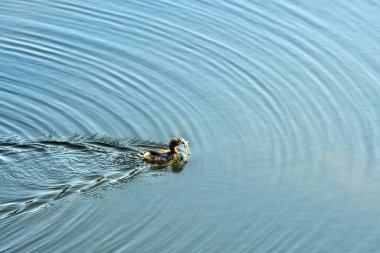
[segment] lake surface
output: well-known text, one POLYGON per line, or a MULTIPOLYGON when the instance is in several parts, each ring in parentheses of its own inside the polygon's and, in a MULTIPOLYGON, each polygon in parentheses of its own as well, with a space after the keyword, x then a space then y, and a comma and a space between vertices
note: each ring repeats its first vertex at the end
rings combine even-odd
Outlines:
POLYGON ((380 4, 375 1, 183 1, 93 1, 1 0, 0 8, 0 252, 379 252, 380 246, 380 110, 380 4), (181 136, 189 140, 192 156, 182 167, 153 170, 135 156, 147 147, 162 147, 174 136, 181 136))

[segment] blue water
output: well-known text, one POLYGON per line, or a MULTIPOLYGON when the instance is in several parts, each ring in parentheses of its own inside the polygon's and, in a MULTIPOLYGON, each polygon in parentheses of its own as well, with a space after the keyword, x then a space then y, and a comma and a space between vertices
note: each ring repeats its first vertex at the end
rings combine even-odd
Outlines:
POLYGON ((1 0, 0 8, 0 252, 380 252, 380 206, 377 195, 380 190, 380 112, 380 4, 374 1, 141 1, 89 1, 1 0), (189 140, 192 153, 190 161, 180 167, 153 170, 135 156, 142 150, 153 147, 162 147, 175 135, 189 140))

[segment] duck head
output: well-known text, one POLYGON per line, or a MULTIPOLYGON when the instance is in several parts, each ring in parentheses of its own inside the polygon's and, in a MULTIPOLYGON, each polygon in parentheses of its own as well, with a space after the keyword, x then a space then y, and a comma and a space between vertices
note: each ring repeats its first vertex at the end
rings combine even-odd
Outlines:
POLYGON ((169 143, 169 147, 171 154, 177 154, 178 152, 177 148, 182 144, 184 144, 187 142, 182 138, 175 137, 171 139, 169 143))

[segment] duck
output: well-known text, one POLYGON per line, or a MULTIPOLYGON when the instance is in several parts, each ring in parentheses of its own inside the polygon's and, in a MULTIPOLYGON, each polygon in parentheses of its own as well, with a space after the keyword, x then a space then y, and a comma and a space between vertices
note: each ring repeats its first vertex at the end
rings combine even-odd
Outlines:
POLYGON ((168 145, 170 149, 161 149, 149 150, 145 151, 142 155, 144 161, 150 164, 160 166, 158 167, 163 167, 176 163, 180 156, 178 150, 178 148, 182 143, 185 147, 185 151, 188 150, 188 142, 184 139, 179 137, 175 137, 170 140, 168 145))

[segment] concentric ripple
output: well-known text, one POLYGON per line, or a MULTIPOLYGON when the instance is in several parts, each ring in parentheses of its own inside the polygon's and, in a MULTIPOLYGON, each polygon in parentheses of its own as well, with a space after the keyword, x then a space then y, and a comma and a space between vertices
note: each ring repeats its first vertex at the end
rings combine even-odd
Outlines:
POLYGON ((380 246, 378 241, 380 208, 376 196, 380 175, 379 126, 380 66, 379 55, 380 5, 372 1, 353 2, 316 0, 308 1, 94 1, 1 0, 0 5, 0 147, 0 216, 0 247, 0 251, 112 252, 116 251, 173 252, 375 252, 380 246), (192 159, 182 174, 160 172, 140 173, 141 164, 133 162, 127 157, 146 145, 160 146, 174 136, 182 136, 191 142, 192 159), (156 142, 152 144, 131 141, 128 137, 156 142))

